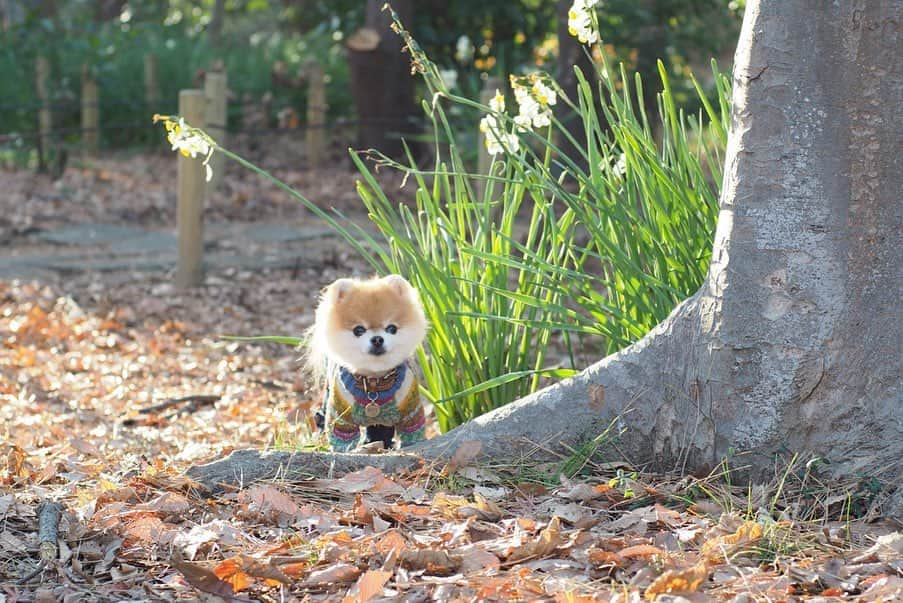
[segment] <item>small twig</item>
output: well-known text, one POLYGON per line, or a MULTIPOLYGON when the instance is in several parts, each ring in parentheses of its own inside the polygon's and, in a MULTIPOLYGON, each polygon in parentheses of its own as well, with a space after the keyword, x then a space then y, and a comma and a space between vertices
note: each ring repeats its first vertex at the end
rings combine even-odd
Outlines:
MULTIPOLYGON (((211 394, 196 394, 182 397, 169 399, 154 405, 138 409, 138 413, 144 415, 152 414, 177 406, 183 407, 163 417, 166 420, 172 419, 180 415, 193 413, 203 406, 213 404, 221 399, 221 395, 211 394)), ((143 420, 139 420, 134 418, 127 418, 122 421, 122 425, 127 426, 133 426, 140 423, 143 424, 143 420)))
POLYGON ((139 414, 150 414, 189 402, 193 402, 201 404, 213 404, 221 399, 220 395, 211 394, 207 395, 203 394, 195 394, 182 397, 169 399, 157 404, 142 408, 138 410, 139 414))
POLYGON ((62 513, 63 508, 61 503, 45 501, 40 504, 38 508, 39 524, 38 537, 39 535, 39 551, 42 562, 49 563, 57 559, 58 552, 58 546, 57 542, 59 537, 58 528, 62 513))
POLYGON ((47 568, 51 564, 56 561, 58 554, 58 542, 59 535, 58 528, 63 508, 59 502, 45 501, 38 506, 38 532, 40 560, 36 568, 18 580, 17 584, 26 584, 47 568))
POLYGON ((211 400, 205 399, 209 397, 204 396, 203 399, 194 399, 180 409, 164 416, 164 419, 168 420, 173 419, 179 416, 190 414, 195 412, 204 406, 215 403, 219 398, 219 396, 208 396, 211 398, 216 398, 211 400))
POLYGON ((251 378, 248 382, 256 384, 266 389, 278 391, 283 391, 288 388, 285 386, 270 380, 255 379, 251 378))
POLYGON ((34 570, 30 572, 25 576, 19 579, 16 583, 20 585, 23 585, 28 583, 46 568, 46 563, 42 560, 34 570))
POLYGON ((747 82, 751 82, 759 79, 764 73, 768 68, 768 65, 766 65, 755 75, 747 78, 747 82))

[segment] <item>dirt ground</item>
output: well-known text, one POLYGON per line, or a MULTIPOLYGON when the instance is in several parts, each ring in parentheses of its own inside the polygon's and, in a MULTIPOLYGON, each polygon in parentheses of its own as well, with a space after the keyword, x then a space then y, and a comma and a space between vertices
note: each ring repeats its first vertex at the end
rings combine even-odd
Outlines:
MULTIPOLYGON (((223 187, 206 206, 208 267, 203 286, 185 291, 174 288, 171 242, 175 225, 175 159, 172 155, 145 154, 72 161, 58 181, 25 170, 0 172, 0 569, 0 603, 19 601, 640 601, 900 600, 903 595, 903 540, 899 523, 880 517, 864 483, 822 485, 793 463, 771 484, 732 486, 721 476, 683 479, 644 475, 625 465, 589 462, 578 478, 549 481, 542 469, 466 463, 387 477, 375 469, 300 483, 266 482, 214 497, 182 475, 187 468, 246 447, 288 449, 308 443, 313 393, 299 369, 298 350, 274 344, 246 344, 222 339, 220 335, 299 335, 310 325, 319 289, 341 275, 368 275, 369 270, 303 208, 252 174, 230 166, 223 187)), ((316 173, 296 167, 288 154, 259 153, 265 167, 316 202, 341 209, 353 220, 364 220, 347 159, 316 173)), ((397 180, 386 175, 388 189, 404 199, 397 180)))

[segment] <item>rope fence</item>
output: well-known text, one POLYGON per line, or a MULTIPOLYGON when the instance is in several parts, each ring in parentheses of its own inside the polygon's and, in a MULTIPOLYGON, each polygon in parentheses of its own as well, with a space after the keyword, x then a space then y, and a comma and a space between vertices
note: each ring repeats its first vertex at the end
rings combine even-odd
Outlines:
MULTIPOLYGON (((20 116, 33 113, 35 128, 4 130, 0 122, 0 151, 6 148, 37 150, 41 160, 55 149, 79 149, 90 155, 96 154, 104 139, 108 140, 118 133, 133 133, 137 143, 141 132, 148 132, 147 142, 159 135, 159 127, 152 123, 152 114, 168 112, 175 103, 163 103, 158 82, 156 56, 151 54, 145 57, 143 74, 145 98, 138 100, 116 94, 116 82, 94 77, 87 65, 82 68, 80 96, 70 90, 59 92, 51 81, 49 62, 40 56, 35 62, 35 81, 38 100, 24 103, 0 102, 0 115, 13 113, 20 116), (111 122, 103 118, 104 111, 141 115, 140 120, 111 122)), ((276 114, 277 127, 268 125, 274 118, 271 102, 264 99, 229 98, 226 83, 218 84, 220 113, 207 121, 210 134, 216 139, 240 136, 254 138, 290 135, 302 138, 312 167, 317 167, 325 156, 330 132, 367 125, 396 125, 392 120, 375 118, 365 120, 346 118, 327 120, 326 79, 322 66, 312 62, 307 65, 307 110, 303 120, 300 112, 288 106, 276 114)), ((201 88, 208 88, 210 80, 225 79, 225 73, 213 71, 206 73, 201 88)), ((422 129, 425 123, 412 123, 412 129, 422 129)), ((214 93, 207 89, 208 97, 214 93)))
MULTIPOLYGON (((245 135, 249 137, 267 137, 277 135, 286 135, 303 136, 306 131, 313 129, 325 131, 353 127, 365 122, 355 119, 341 118, 320 124, 301 124, 297 127, 264 127, 246 128, 238 126, 231 126, 223 128, 227 136, 245 135)), ((147 123, 139 122, 105 123, 94 128, 83 128, 79 126, 57 127, 51 129, 50 134, 57 137, 90 132, 121 131, 129 130, 155 132, 160 134, 160 126, 153 124, 148 118, 147 123)), ((41 134, 39 129, 6 133, 0 133, 0 146, 12 144, 21 141, 34 140, 40 138, 41 134)), ((68 143, 59 140, 58 144, 75 148, 81 147, 81 140, 68 143)), ((367 124, 381 123, 388 120, 370 119, 367 124)))

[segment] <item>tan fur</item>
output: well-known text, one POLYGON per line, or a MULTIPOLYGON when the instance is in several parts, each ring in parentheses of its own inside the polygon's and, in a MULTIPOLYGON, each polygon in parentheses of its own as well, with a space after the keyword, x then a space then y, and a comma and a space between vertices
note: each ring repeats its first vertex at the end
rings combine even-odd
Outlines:
POLYGON ((309 337, 309 362, 318 365, 313 369, 320 369, 327 359, 360 374, 382 374, 400 364, 412 355, 425 336, 427 324, 417 293, 405 279, 397 274, 386 277, 366 280, 339 279, 324 290, 316 312, 316 320, 309 337), (367 340, 376 335, 383 337, 386 343, 386 353, 378 357, 366 352, 367 340), (368 330, 362 337, 355 337, 351 331, 359 325, 368 330), (395 335, 385 331, 390 324, 399 328, 395 335))

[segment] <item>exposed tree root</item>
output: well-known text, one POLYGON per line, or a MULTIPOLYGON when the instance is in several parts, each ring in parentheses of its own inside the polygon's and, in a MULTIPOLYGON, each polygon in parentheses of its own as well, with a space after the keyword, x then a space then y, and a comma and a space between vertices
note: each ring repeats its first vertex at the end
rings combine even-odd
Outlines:
POLYGON ((260 480, 280 480, 297 481, 317 477, 341 475, 370 466, 376 467, 388 473, 415 467, 423 462, 423 458, 415 455, 398 453, 371 454, 298 452, 271 451, 265 452, 249 449, 235 451, 227 457, 207 464, 193 467, 187 471, 187 476, 195 480, 213 493, 242 488, 260 480))

